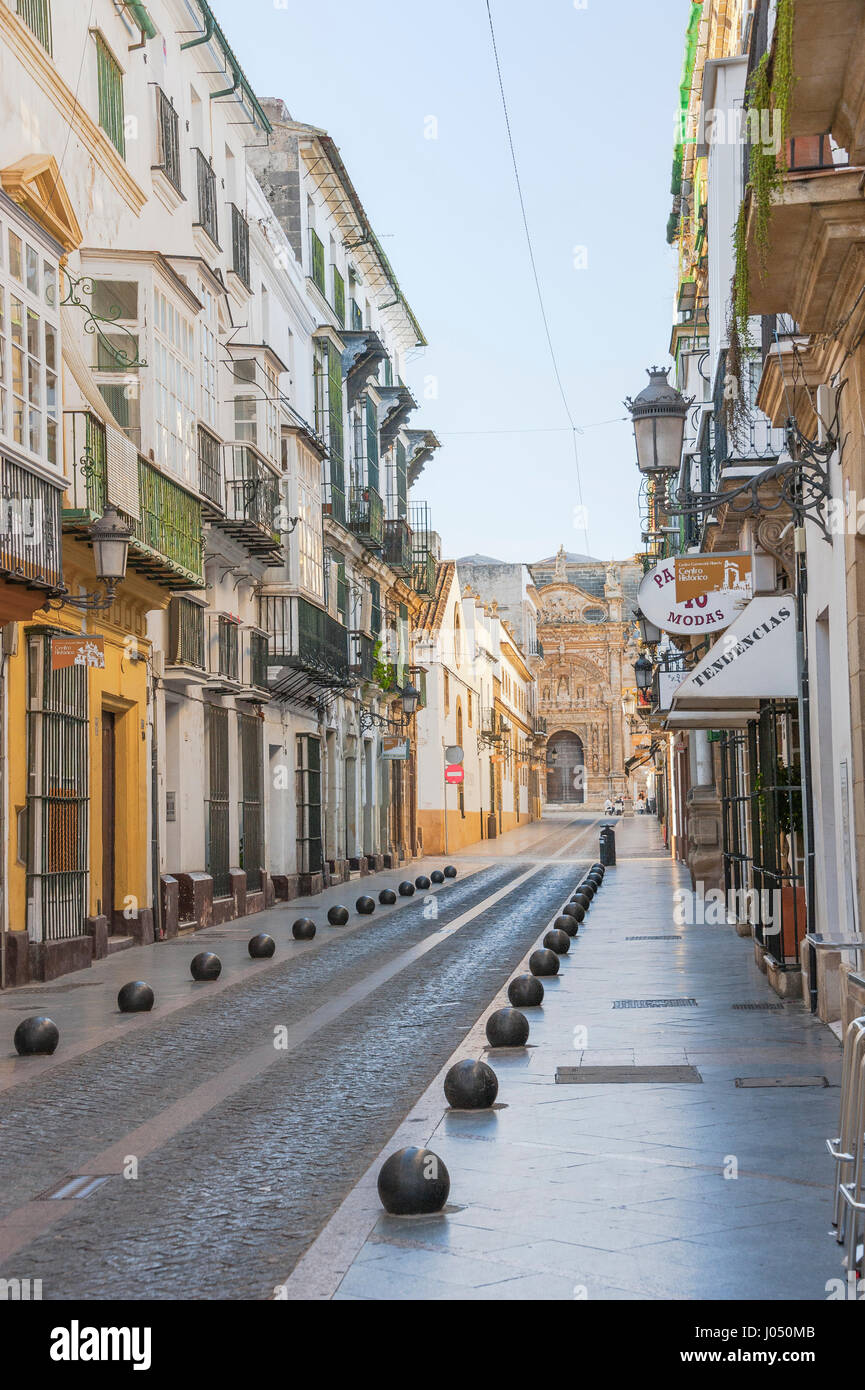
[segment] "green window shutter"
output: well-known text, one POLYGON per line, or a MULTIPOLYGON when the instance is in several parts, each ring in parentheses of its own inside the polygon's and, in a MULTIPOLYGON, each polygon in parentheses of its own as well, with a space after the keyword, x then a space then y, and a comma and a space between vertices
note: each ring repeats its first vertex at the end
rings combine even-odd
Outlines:
POLYGON ((52 55, 51 0, 17 0, 17 14, 22 19, 49 54, 52 55))
POLYGON ((333 286, 333 307, 341 327, 345 327, 345 308, 346 308, 344 279, 335 266, 332 268, 333 286))
POLYGON ((407 477, 406 454, 405 446, 398 440, 396 444, 396 479, 397 501, 397 515, 404 519, 407 515, 407 477))
POLYGON ((408 627, 408 610, 406 604, 400 604, 397 628, 397 683, 402 687, 405 683, 406 670, 408 659, 409 640, 408 627))
POLYGON ((374 579, 370 579, 369 583, 371 596, 371 631, 376 636, 380 635, 382 623, 381 596, 381 590, 380 583, 374 579))
POLYGON ((393 378, 392 363, 389 356, 384 359, 384 383, 382 384, 389 386, 393 384, 393 378))
POLYGON ((101 36, 96 34, 99 118, 99 124, 121 155, 125 158, 124 108, 122 74, 119 66, 101 36))
POLYGON ((327 352, 329 436, 329 450, 331 458, 331 481, 344 490, 344 439, 342 369, 340 354, 332 344, 328 344, 327 352))
POLYGON ((366 419, 368 485, 378 491, 379 489, 379 441, 377 407, 371 397, 367 396, 365 405, 366 419))
POLYGON ((337 609, 340 621, 345 624, 347 620, 348 600, 348 589, 344 559, 338 559, 337 564, 337 609))
POLYGON ((322 294, 326 295, 325 274, 325 257, 323 244, 314 229, 310 228, 311 264, 311 278, 322 294))

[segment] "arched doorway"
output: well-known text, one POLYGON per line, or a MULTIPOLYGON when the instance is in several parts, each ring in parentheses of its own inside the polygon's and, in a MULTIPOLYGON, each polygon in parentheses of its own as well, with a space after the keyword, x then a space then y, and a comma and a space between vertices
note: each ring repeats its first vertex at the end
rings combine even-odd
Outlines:
POLYGON ((582 739, 572 731, 561 731, 549 738, 546 749, 547 777, 547 801, 553 803, 582 804, 585 800, 584 753, 582 739))

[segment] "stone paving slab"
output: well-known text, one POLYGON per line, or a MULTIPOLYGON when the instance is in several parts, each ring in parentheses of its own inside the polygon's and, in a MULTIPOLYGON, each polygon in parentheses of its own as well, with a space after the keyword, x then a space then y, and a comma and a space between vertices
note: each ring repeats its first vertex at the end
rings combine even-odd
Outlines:
POLYGON ((441 1089, 444 1070, 286 1282, 287 1297, 365 1300, 704 1300, 805 1301, 826 1299, 826 1282, 841 1274, 839 1252, 830 1232, 832 1167, 823 1139, 837 1130, 841 1053, 836 1037, 795 1000, 773 1011, 735 1011, 732 1003, 775 999, 754 962, 751 946, 728 927, 673 927, 673 889, 687 886, 683 869, 665 857, 653 819, 636 817, 617 824, 618 856, 541 1008, 525 1010, 531 1026, 530 1047, 520 1052, 486 1048, 483 1019, 507 1000, 503 989, 451 1059, 482 1056, 497 1070, 501 1109, 476 1115, 447 1111, 441 1089), (400 1220, 382 1212, 374 1186, 383 1157, 408 1142, 427 1144, 446 1164, 452 1181, 448 1213, 428 1220, 400 1220), (557 1066, 695 1066, 703 1084, 556 1085, 557 1066), (829 1087, 736 1088, 740 1075, 827 1076, 829 1087), (611 1009, 614 999, 694 996, 696 1009, 611 1009), (674 943, 625 942, 628 935, 673 932, 682 937, 674 943))

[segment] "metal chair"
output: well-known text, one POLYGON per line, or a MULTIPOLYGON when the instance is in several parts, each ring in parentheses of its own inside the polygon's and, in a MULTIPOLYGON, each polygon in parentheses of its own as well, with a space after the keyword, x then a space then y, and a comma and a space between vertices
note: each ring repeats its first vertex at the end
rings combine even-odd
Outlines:
POLYGON ((861 1217, 865 1209, 863 1185, 865 1148, 865 1015, 852 1021, 847 1030, 843 1052, 840 1131, 838 1136, 825 1142, 836 1164, 833 1217, 837 1243, 847 1246, 848 1270, 855 1266, 861 1217))

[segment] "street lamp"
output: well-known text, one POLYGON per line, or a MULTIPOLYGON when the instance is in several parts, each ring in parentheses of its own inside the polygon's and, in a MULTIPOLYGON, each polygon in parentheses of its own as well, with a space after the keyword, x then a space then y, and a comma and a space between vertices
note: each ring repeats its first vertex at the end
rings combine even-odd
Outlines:
POLYGON ((636 681, 638 690, 642 692, 646 692, 652 688, 654 676, 654 664, 642 653, 634 665, 636 681))
POLYGON ((625 404, 632 416, 636 445, 638 467, 641 473, 650 475, 677 471, 680 465, 687 412, 694 399, 682 395, 667 379, 667 370, 654 367, 647 370, 651 382, 634 399, 628 398, 625 404))
POLYGON ((653 623, 643 614, 641 610, 637 609, 635 615, 638 625, 642 642, 646 645, 656 645, 661 641, 662 635, 661 629, 653 623))
POLYGON ((401 692, 402 708, 407 719, 411 718, 415 712, 420 698, 420 693, 410 682, 402 688, 401 692))
POLYGON ((109 609, 115 602, 116 592, 126 575, 128 551, 132 533, 129 527, 114 506, 108 505, 100 518, 90 526, 88 533, 92 544, 96 577, 104 587, 104 592, 74 596, 67 593, 57 601, 48 601, 47 608, 59 610, 68 605, 82 611, 97 611, 109 609))

